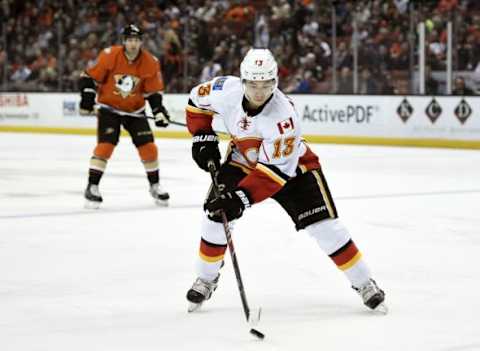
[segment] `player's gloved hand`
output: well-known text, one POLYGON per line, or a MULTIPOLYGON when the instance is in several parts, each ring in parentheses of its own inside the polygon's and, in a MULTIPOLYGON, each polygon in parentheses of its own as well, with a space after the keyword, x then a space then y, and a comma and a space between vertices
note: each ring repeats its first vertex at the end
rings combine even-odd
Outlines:
POLYGON ((81 98, 79 106, 79 111, 80 115, 84 116, 96 114, 95 113, 94 107, 95 103, 95 99, 96 93, 93 91, 89 91, 89 89, 83 89, 81 93, 81 98))
POLYGON ((250 201, 246 192, 241 189, 237 189, 237 190, 220 194, 219 196, 209 200, 204 204, 204 209, 207 213, 209 217, 218 216, 219 212, 222 211, 226 214, 227 220, 230 221, 237 219, 241 217, 245 208, 251 207, 250 201))
POLYGON ((170 116, 168 112, 164 106, 160 105, 154 116, 155 125, 158 127, 164 128, 168 126, 170 121, 170 116))
POLYGON ((207 133, 198 133, 193 137, 192 150, 192 157, 199 167, 207 172, 209 171, 208 166, 209 161, 213 161, 217 170, 220 166, 220 161, 221 157, 219 149, 218 136, 213 132, 207 133))

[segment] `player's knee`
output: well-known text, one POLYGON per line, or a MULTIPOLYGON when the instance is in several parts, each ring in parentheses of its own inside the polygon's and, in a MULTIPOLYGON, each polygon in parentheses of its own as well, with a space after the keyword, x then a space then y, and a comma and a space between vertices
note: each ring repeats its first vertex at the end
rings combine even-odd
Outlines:
POLYGON ((201 233, 202 238, 211 243, 216 244, 226 244, 226 239, 223 224, 221 221, 219 222, 214 221, 209 218, 205 216, 202 222, 201 233))
POLYGON ((154 161, 158 159, 158 150, 156 144, 152 142, 148 142, 150 143, 147 143, 137 147, 137 149, 141 159, 144 161, 154 161))
POLYGON ((103 143, 98 143, 94 150, 94 155, 99 158, 107 160, 110 158, 114 150, 115 146, 114 144, 101 142, 103 143))
POLYGON ((350 236, 346 228, 339 219, 327 219, 315 223, 310 225, 305 228, 308 233, 315 239, 324 252, 331 254, 337 250, 350 240, 350 236))

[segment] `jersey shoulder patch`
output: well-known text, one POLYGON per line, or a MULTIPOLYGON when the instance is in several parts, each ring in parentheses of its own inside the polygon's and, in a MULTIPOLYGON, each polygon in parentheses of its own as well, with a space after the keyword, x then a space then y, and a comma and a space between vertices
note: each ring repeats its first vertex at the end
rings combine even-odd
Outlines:
POLYGON ((227 76, 221 76, 217 78, 216 78, 213 84, 212 90, 222 90, 225 82, 228 78, 227 76))

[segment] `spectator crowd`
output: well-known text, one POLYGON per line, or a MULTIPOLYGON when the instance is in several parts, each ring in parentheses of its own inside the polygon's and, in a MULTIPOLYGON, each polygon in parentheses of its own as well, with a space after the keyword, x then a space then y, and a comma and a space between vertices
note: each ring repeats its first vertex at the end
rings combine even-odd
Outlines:
MULTIPOLYGON (((77 91, 77 83, 80 73, 94 61, 101 49, 120 42, 120 31, 127 23, 136 23, 144 29, 144 47, 158 57, 161 61, 167 93, 184 93, 197 83, 219 75, 230 74, 237 75, 241 59, 251 46, 270 48, 279 62, 280 87, 288 93, 329 93, 354 94, 354 62, 358 63, 356 92, 362 94, 403 94, 414 93, 412 84, 417 61, 416 23, 424 21, 426 28, 426 50, 428 71, 446 71, 447 21, 452 21, 454 28, 454 70, 468 74, 456 76, 459 85, 463 84, 463 91, 476 91, 471 78, 480 73, 480 1, 472 0, 359 0, 355 1, 341 0, 233 0, 147 0, 140 2, 133 0, 4 0, 0 9, 0 86, 10 91, 77 91), (358 55, 354 56, 354 32, 358 55)), ((429 86, 428 94, 441 94, 440 85, 433 82, 429 86)))

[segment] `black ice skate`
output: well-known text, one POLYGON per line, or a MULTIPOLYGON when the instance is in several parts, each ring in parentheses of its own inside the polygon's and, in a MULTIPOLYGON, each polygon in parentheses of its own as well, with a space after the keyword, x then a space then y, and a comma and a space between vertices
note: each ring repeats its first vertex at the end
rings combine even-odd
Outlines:
POLYGON ((160 206, 168 206, 169 194, 163 189, 159 183, 155 183, 150 186, 150 193, 153 198, 154 198, 156 204, 160 206))
POLYGON ((388 309, 384 302, 385 298, 385 292, 379 288, 374 280, 370 279, 366 284, 361 287, 357 288, 356 287, 352 287, 362 298, 364 304, 372 310, 380 312, 384 314, 388 313, 388 309))
POLYGON ((197 278, 193 285, 191 289, 189 289, 186 296, 189 302, 188 312, 192 312, 200 308, 204 301, 208 300, 216 289, 218 284, 219 274, 213 281, 209 282, 201 278, 197 278))
POLYGON ((92 184, 88 184, 86 189, 84 193, 84 196, 86 200, 85 204, 85 208, 90 209, 98 209, 103 200, 101 195, 99 191, 98 185, 92 184))

